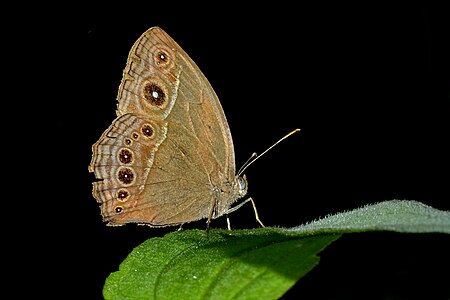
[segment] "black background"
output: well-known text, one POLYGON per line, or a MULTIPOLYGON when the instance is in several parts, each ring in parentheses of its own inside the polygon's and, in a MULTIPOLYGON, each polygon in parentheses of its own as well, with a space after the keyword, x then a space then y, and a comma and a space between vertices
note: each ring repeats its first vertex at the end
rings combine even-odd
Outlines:
MULTIPOLYGON (((238 169, 253 152, 261 152, 292 129, 301 128, 301 132, 284 141, 245 171, 249 182, 249 194, 256 202, 261 219, 268 226, 291 227, 334 213, 385 200, 398 199, 416 200, 442 210, 450 210, 447 173, 444 163, 448 156, 448 108, 448 100, 440 88, 438 49, 442 37, 435 31, 438 25, 432 8, 413 1, 406 4, 314 4, 260 3, 246 7, 232 2, 179 5, 171 2, 157 1, 141 7, 137 4, 112 4, 108 7, 65 8, 64 14, 52 16, 45 27, 52 51, 45 54, 55 63, 49 70, 56 83, 54 99, 45 103, 46 136, 56 141, 51 176, 41 178, 47 183, 51 180, 54 191, 37 216, 44 219, 44 212, 52 212, 42 223, 46 226, 40 236, 50 238, 32 247, 44 249, 48 257, 38 274, 47 268, 52 277, 39 284, 39 290, 63 298, 80 292, 86 300, 100 298, 104 281, 134 247, 151 237, 161 236, 177 228, 157 229, 131 225, 115 228, 108 227, 102 222, 99 208, 91 193, 92 174, 88 172, 92 146, 115 117, 116 95, 128 53, 135 40, 151 26, 160 26, 191 56, 212 84, 223 106, 233 137, 238 169)), ((447 235, 433 234, 364 233, 344 236, 321 253, 321 263, 286 294, 286 299, 448 299, 449 248, 447 235)), ((249 204, 231 215, 233 229, 258 227, 249 204)), ((205 228, 204 221, 187 224, 184 228, 205 228)), ((225 219, 214 220, 213 227, 225 228, 225 219)), ((48 188, 38 190, 48 196, 48 188)))

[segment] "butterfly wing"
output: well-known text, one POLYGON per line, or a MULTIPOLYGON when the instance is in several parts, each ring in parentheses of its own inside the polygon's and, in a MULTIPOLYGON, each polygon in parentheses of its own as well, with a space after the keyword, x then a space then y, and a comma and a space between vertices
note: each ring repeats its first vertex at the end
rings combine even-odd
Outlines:
POLYGON ((132 222, 158 226, 173 225, 192 221, 207 217, 218 198, 216 194, 225 191, 228 196, 223 200, 231 203, 237 196, 226 192, 227 188, 231 189, 235 176, 234 150, 230 131, 222 108, 214 91, 205 77, 196 65, 174 40, 161 29, 155 26, 144 33, 131 48, 118 95, 117 118, 93 147, 93 156, 90 168, 101 181, 94 182, 93 195, 100 204, 103 217, 110 225, 121 225, 132 222))

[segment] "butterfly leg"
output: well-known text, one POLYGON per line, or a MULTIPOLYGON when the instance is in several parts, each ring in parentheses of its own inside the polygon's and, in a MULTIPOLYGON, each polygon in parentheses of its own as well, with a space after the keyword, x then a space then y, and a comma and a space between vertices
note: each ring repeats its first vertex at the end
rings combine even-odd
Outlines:
POLYGON ((231 208, 226 212, 227 214, 235 211, 241 207, 245 204, 249 202, 251 202, 254 210, 256 220, 262 227, 266 227, 264 225, 259 218, 258 212, 257 211, 256 206, 253 199, 251 197, 247 198, 247 199, 236 206, 231 208))
POLYGON ((227 229, 230 230, 231 230, 230 218, 229 217, 227 213, 226 217, 227 223, 227 229))
POLYGON ((212 218, 208 217, 207 222, 206 230, 208 233, 210 229, 211 219, 212 218))
POLYGON ((207 221, 207 226, 206 231, 209 232, 211 221, 212 218, 216 209, 217 205, 217 201, 218 200, 214 201, 214 205, 211 208, 207 221))

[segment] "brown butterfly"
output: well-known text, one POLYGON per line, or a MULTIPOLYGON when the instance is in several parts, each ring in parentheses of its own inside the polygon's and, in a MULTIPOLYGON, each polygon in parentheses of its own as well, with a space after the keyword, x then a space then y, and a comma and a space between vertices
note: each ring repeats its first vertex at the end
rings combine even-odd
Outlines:
POLYGON ((100 206, 103 219, 109 225, 123 225, 129 223, 145 224, 153 227, 178 225, 207 217, 208 227, 211 220, 234 211, 248 201, 252 201, 257 221, 262 225, 251 197, 234 207, 230 206, 247 193, 247 178, 236 173, 234 148, 228 123, 218 98, 208 81, 198 67, 176 42, 160 28, 152 27, 137 40, 130 51, 118 93, 117 117, 92 148, 93 154, 89 169, 100 180, 93 183, 93 194, 100 206))

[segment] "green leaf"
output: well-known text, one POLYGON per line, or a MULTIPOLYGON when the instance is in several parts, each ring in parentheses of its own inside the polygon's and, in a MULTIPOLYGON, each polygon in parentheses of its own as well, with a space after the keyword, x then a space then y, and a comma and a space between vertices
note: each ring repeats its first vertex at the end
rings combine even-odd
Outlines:
POLYGON ((344 233, 387 230, 388 231, 416 233, 429 233, 433 232, 446 233, 450 233, 450 212, 439 210, 416 201, 392 200, 369 205, 347 212, 340 213, 303 225, 289 229, 289 231, 312 233, 344 233))
POLYGON ((106 282, 104 293, 105 299, 270 299, 277 299, 299 279, 318 263, 319 258, 315 255, 331 242, 339 237, 339 235, 325 235, 299 238, 285 233, 277 229, 263 228, 264 229, 231 231, 225 230, 212 230, 208 233, 203 230, 191 230, 171 233, 162 238, 149 239, 135 249, 120 266, 119 272, 112 273, 106 282))
POLYGON ((393 200, 363 207, 355 210, 338 214, 313 222, 290 229, 276 228, 264 228, 237 231, 217 230, 206 231, 194 230, 173 232, 161 238, 152 238, 135 248, 132 252, 121 264, 118 271, 111 274, 106 281, 103 293, 106 299, 276 299, 283 295, 295 282, 311 270, 319 261, 318 253, 344 233, 380 230, 403 232, 431 232, 450 233, 450 213, 438 210, 414 201, 403 201, 393 200))

